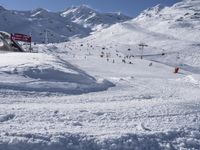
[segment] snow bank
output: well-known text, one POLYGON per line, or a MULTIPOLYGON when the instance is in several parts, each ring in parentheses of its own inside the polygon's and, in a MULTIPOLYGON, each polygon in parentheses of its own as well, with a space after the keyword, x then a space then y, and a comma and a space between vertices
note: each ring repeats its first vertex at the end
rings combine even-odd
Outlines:
POLYGON ((5 53, 0 55, 0 89, 8 90, 21 91, 49 92, 56 92, 68 94, 78 94, 98 91, 105 90, 114 85, 110 82, 106 80, 99 82, 93 77, 89 75, 85 72, 72 65, 66 61, 57 58, 50 55, 42 54, 36 54, 24 53, 26 54, 18 53, 5 53))
POLYGON ((5 133, 0 135, 0 149, 7 150, 20 150, 24 149, 35 150, 64 150, 68 149, 73 150, 105 150, 103 149, 110 150, 128 150, 132 149, 143 150, 161 150, 166 149, 164 150, 179 149, 200 149, 200 130, 192 131, 189 129, 182 129, 178 131, 173 131, 163 132, 152 134, 128 134, 121 136, 110 138, 100 138, 93 136, 86 135, 80 134, 76 134, 64 133, 52 135, 51 134, 47 135, 37 134, 21 134, 19 133, 15 134, 9 133, 5 133))

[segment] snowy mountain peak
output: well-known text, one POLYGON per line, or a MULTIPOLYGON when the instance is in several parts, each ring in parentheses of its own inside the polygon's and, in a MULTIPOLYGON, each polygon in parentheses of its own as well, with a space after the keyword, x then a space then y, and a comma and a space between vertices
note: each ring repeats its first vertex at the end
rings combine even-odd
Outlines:
POLYGON ((183 2, 194 3, 198 2, 199 4, 200 1, 198 0, 183 0, 183 2))
POLYGON ((102 29, 102 28, 115 23, 126 21, 130 19, 132 19, 131 18, 127 16, 122 14, 123 13, 101 13, 91 8, 86 5, 82 5, 77 7, 72 7, 68 9, 67 9, 61 13, 61 16, 72 21, 73 22, 83 26, 87 28, 91 28, 93 31, 96 30, 102 29))
POLYGON ((48 16, 49 11, 45 9, 41 8, 38 8, 32 11, 31 12, 31 17, 43 17, 41 16, 45 17, 43 16, 48 16))
POLYGON ((47 10, 42 8, 37 8, 33 10, 32 9, 31 14, 41 13, 40 14, 42 13, 44 14, 51 13, 47 10))
POLYGON ((172 7, 175 8, 181 8, 186 9, 197 8, 197 6, 200 10, 200 1, 198 0, 184 0, 184 1, 177 3, 172 7))
POLYGON ((155 15, 158 15, 160 11, 161 11, 166 7, 160 4, 157 5, 151 8, 149 8, 143 11, 144 12, 140 15, 151 17, 155 15))
POLYGON ((77 7, 78 12, 79 11, 90 12, 92 11, 93 12, 97 12, 95 10, 86 5, 81 5, 77 7))
POLYGON ((157 13, 161 11, 165 6, 161 4, 159 4, 151 8, 148 8, 147 11, 150 11, 157 12, 157 13))
POLYGON ((31 12, 36 12, 40 11, 44 12, 48 12, 49 11, 43 8, 37 8, 35 9, 31 12))
POLYGON ((194 23, 193 25, 192 21, 196 21, 200 20, 200 1, 198 0, 184 0, 175 4, 171 7, 163 7, 162 5, 158 5, 152 8, 150 8, 146 10, 138 16, 135 20, 139 20, 144 21, 148 19, 155 22, 167 21, 169 25, 171 25, 172 26, 168 28, 180 27, 182 28, 193 27, 194 23))
POLYGON ((75 19, 77 15, 85 15, 83 16, 89 15, 93 13, 96 13, 96 11, 92 9, 85 5, 80 5, 82 6, 73 6, 67 9, 61 13, 62 18, 63 17, 66 17, 73 16, 75 19))

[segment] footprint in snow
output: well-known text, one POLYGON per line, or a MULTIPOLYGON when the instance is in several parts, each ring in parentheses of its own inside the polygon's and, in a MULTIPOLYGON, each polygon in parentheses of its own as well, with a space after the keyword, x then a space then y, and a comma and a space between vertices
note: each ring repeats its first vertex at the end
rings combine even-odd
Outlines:
POLYGON ((97 116, 101 116, 105 114, 104 112, 94 112, 96 113, 92 113, 97 116))
POLYGON ((138 126, 140 130, 148 131, 152 131, 152 130, 146 127, 145 127, 144 123, 142 123, 138 126))
POLYGON ((79 122, 73 122, 72 125, 75 126, 84 126, 79 122))

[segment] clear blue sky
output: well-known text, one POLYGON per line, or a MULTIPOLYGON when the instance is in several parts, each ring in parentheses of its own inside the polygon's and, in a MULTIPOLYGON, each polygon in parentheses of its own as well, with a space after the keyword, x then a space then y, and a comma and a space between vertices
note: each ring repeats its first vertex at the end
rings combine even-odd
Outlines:
POLYGON ((161 4, 169 6, 177 2, 182 1, 180 0, 0 0, 0 5, 1 5, 8 9, 21 10, 31 10, 37 8, 43 8, 47 9, 51 11, 60 11, 71 6, 75 6, 84 4, 88 5, 93 8, 102 12, 121 12, 130 16, 134 16, 138 15, 141 11, 149 7, 156 6, 154 5, 161 4))

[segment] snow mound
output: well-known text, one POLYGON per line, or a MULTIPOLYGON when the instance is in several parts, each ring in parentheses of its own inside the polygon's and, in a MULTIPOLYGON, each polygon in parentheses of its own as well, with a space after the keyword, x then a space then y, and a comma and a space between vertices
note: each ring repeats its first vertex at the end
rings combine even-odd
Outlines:
POLYGON ((90 136, 79 134, 75 134, 65 133, 52 135, 32 134, 24 134, 16 133, 18 134, 7 133, 1 134, 0 137, 4 137, 3 141, 0 141, 0 149, 9 150, 16 150, 27 149, 34 150, 38 149, 43 150, 64 150, 68 149, 73 150, 89 150, 87 149, 96 150, 100 150, 104 149, 109 150, 121 150, 119 149, 128 150, 132 149, 143 150, 148 150, 179 149, 199 149, 199 145, 200 133, 198 130, 194 131, 190 131, 190 129, 185 129, 177 131, 168 131, 163 133, 147 134, 129 134, 117 137, 109 138, 97 138, 94 136, 90 136))
POLYGON ((102 80, 102 82, 98 82, 95 78, 89 75, 85 72, 72 65, 66 61, 57 58, 50 55, 42 54, 35 54, 9 53, 5 53, 0 55, 1 64, 0 67, 0 80, 1 78, 0 86, 1 90, 33 91, 40 92, 59 92, 67 94, 78 94, 98 91, 105 90, 114 85, 110 82, 106 80, 102 80))

